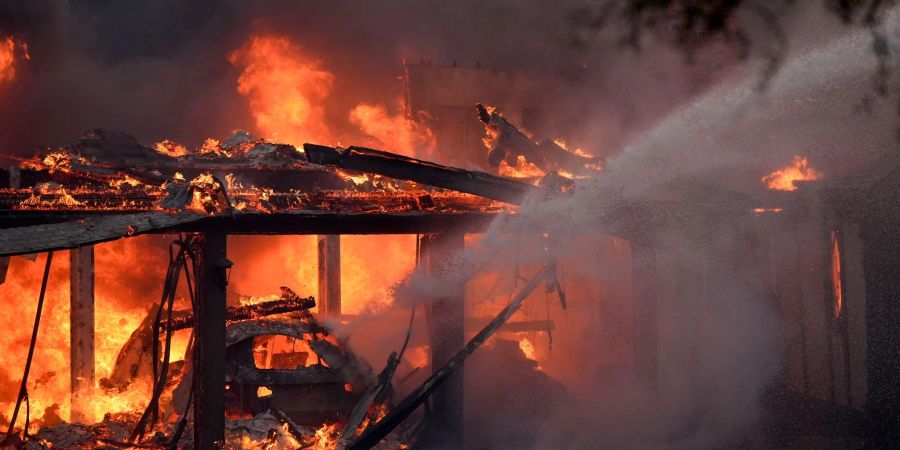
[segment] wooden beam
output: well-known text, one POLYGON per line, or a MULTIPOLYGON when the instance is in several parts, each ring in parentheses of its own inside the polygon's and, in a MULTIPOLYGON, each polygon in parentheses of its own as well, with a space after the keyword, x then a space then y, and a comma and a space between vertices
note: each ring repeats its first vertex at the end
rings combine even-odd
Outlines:
POLYGON ((340 235, 318 235, 318 302, 320 315, 338 317, 341 313, 341 258, 340 235))
POLYGON ((304 150, 311 162, 364 172, 374 173, 393 178, 415 182, 471 194, 518 205, 528 193, 541 190, 533 185, 477 171, 473 171, 436 164, 380 150, 358 147, 351 147, 339 151, 335 148, 313 144, 304 144, 304 150))
POLYGON ((101 215, 74 221, 17 228, 8 228, 0 230, 0 256, 9 256, 43 252, 54 250, 69 249, 159 230, 165 230, 171 227, 211 217, 192 212, 182 212, 174 214, 156 211, 133 214, 101 215))
POLYGON ((194 366, 195 375, 194 406, 194 448, 201 449, 219 448, 224 442, 225 347, 226 299, 227 269, 231 265, 227 258, 227 235, 220 231, 208 231, 198 238, 196 252, 197 318, 195 327, 194 366))
POLYGON ((255 235, 274 234, 299 235, 334 234, 418 234, 459 228, 469 232, 483 232, 496 219, 507 220, 510 216, 497 213, 439 213, 425 212, 395 213, 341 213, 318 211, 259 213, 236 213, 232 216, 207 216, 191 212, 172 214, 161 212, 134 213, 101 211, 0 211, 0 255, 19 255, 74 247, 113 240, 123 237, 151 233, 199 232, 213 228, 232 234, 251 234, 255 235), (17 228, 3 228, 14 224, 17 228))
POLYGON ((93 420, 88 411, 86 403, 92 398, 95 378, 95 361, 94 342, 95 328, 94 305, 94 253, 93 246, 85 246, 70 250, 70 346, 71 422, 88 423, 93 420))
MULTIPOLYGON (((426 310, 431 350, 431 366, 434 373, 451 359, 465 344, 465 294, 464 285, 461 284, 441 298, 430 299, 426 310)), ((464 371, 461 367, 446 379, 434 394, 433 413, 429 425, 429 440, 434 440, 431 444, 447 448, 462 448, 464 431, 463 426, 464 402, 464 371)), ((464 232, 446 232, 445 233, 424 235, 420 247, 420 262, 428 273, 440 279, 449 269, 449 264, 464 250, 464 232)))

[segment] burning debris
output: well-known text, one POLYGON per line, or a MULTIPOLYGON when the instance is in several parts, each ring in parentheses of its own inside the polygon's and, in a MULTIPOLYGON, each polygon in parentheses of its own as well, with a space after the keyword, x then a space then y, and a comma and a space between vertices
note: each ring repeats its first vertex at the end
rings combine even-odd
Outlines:
POLYGON ((523 177, 540 177, 551 172, 556 172, 570 177, 595 175, 601 171, 603 166, 603 160, 578 150, 569 151, 562 140, 545 140, 537 144, 531 138, 508 121, 493 107, 476 104, 477 117, 484 123, 487 135, 483 141, 488 150, 488 162, 491 167, 502 169, 501 174, 523 177))
POLYGON ((775 171, 770 174, 763 177, 762 180, 770 190, 793 191, 799 188, 793 182, 798 181, 816 180, 822 177, 821 173, 809 166, 809 163, 806 157, 798 155, 794 157, 792 164, 784 168, 775 171))
MULTIPOLYGON (((36 182, 35 191, 0 189, 0 205, 10 209, 37 210, 59 209, 82 210, 172 211, 189 210, 205 214, 237 212, 345 211, 395 213, 419 211, 474 212, 499 211, 503 206, 472 196, 428 187, 424 184, 388 179, 377 174, 365 176, 349 174, 307 161, 305 154, 288 145, 272 144, 239 131, 223 142, 208 143, 198 152, 182 152, 180 146, 171 142, 158 143, 156 150, 141 145, 128 136, 94 130, 77 143, 25 161, 21 165, 23 183, 36 182)), ((514 182, 504 181, 503 189, 515 189, 514 182)), ((431 166, 420 162, 419 167, 426 169, 431 166)))

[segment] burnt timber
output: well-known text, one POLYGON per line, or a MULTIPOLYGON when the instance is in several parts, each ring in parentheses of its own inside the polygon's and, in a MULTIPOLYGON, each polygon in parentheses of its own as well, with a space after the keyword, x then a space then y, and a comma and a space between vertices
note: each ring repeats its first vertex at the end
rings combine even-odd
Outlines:
POLYGON ((306 143, 303 147, 311 162, 319 164, 364 172, 374 173, 393 178, 412 181, 424 184, 467 193, 518 205, 527 194, 539 190, 532 185, 478 171, 471 171, 437 164, 379 150, 355 146, 341 150, 331 147, 306 143))

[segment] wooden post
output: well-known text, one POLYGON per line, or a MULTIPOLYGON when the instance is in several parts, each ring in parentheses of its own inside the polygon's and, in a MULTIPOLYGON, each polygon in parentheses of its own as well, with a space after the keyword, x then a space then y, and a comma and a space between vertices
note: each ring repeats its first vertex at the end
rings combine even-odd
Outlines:
MULTIPOLYGON (((17 189, 20 187, 21 173, 18 166, 9 166, 9 187, 13 189, 17 189)), ((0 257, 0 284, 3 284, 5 281, 10 261, 10 257, 0 257)))
POLYGON ((649 244, 638 243, 632 246, 633 287, 635 327, 634 355, 635 369, 638 376, 651 389, 656 390, 658 386, 658 339, 657 306, 658 264, 656 252, 649 244))
POLYGON ((84 423, 93 420, 86 408, 86 402, 92 398, 95 378, 94 327, 94 257, 93 246, 85 246, 70 250, 70 364, 71 396, 71 421, 84 423))
MULTIPOLYGON (((430 299, 426 312, 428 321, 432 369, 440 367, 465 345, 464 325, 465 321, 464 305, 465 289, 461 283, 445 296, 440 298, 430 299)), ((464 402, 464 370, 460 368, 444 382, 435 393, 433 399, 433 413, 429 426, 431 439, 438 440, 434 443, 444 448, 462 448, 464 433, 463 424, 464 402)), ((420 248, 420 263, 430 275, 440 278, 446 272, 448 263, 464 249, 464 234, 460 232, 446 232, 438 234, 428 234, 423 236, 420 248)))
POLYGON ((225 347, 226 295, 227 274, 226 269, 230 266, 226 248, 227 236, 224 232, 213 231, 204 233, 198 238, 196 249, 197 318, 195 324, 194 368, 195 372, 194 409, 194 449, 211 449, 220 448, 224 440, 225 347))
POLYGON ((318 235, 318 293, 317 304, 322 315, 336 317, 341 316, 341 276, 340 235, 318 235))

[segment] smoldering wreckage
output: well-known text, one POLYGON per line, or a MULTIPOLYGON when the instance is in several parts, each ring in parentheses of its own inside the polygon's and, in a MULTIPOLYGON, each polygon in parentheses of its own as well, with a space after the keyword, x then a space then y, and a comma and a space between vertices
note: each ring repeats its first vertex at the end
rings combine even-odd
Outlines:
MULTIPOLYGON (((5 445, 26 448, 458 448, 463 446, 463 369, 490 338, 509 331, 552 333, 553 320, 512 320, 532 291, 543 290, 557 308, 567 312, 579 287, 562 276, 554 247, 581 243, 585 236, 561 234, 519 213, 530 204, 565 201, 613 171, 604 160, 549 140, 537 142, 494 108, 479 104, 466 108, 466 119, 484 129, 488 165, 505 176, 444 165, 369 147, 275 144, 241 131, 192 152, 169 140, 149 147, 124 134, 92 129, 72 145, 51 149, 0 172, 0 234, 0 275, 5 279, 11 258, 47 252, 30 348, 11 416, 3 417, 9 428, 5 445), (416 234, 416 268, 421 273, 439 280, 466 245, 465 235, 490 228, 537 237, 538 257, 490 316, 469 329, 460 286, 486 267, 467 268, 450 283, 460 290, 415 300, 408 323, 396 323, 405 339, 383 364, 363 359, 335 328, 342 326, 340 234, 416 234), (120 348, 109 376, 95 381, 93 335, 93 245, 142 234, 172 234, 161 297, 120 348), (314 297, 284 285, 276 297, 242 297, 237 304, 226 304, 231 264, 227 250, 229 235, 318 235, 318 291, 314 297), (70 251, 71 420, 49 411, 34 425, 28 395, 41 387, 28 378, 54 251, 70 251), (77 418, 86 395, 114 397, 141 384, 149 386, 136 409, 103 414, 101 421, 77 418), (403 363, 415 338, 427 340, 430 375, 403 363), (185 360, 175 360, 173 334, 190 329, 185 360), (424 338, 415 330, 423 315, 428 329, 424 338), (175 297, 185 297, 189 308, 179 309, 175 297), (418 376, 418 384, 399 387, 418 376)), ((705 320, 678 309, 684 303, 716 308, 712 292, 732 288, 738 267, 746 287, 773 301, 792 331, 784 375, 761 391, 760 438, 741 435, 734 446, 786 446, 800 442, 849 442, 889 435, 897 407, 894 384, 869 382, 892 374, 896 343, 881 337, 892 329, 891 311, 862 325, 856 320, 898 289, 878 282, 899 270, 889 254, 899 243, 887 209, 897 198, 898 160, 889 158, 849 176, 824 180, 799 156, 793 164, 760 180, 771 189, 757 197, 696 187, 629 197, 617 189, 603 188, 603 207, 584 216, 593 230, 627 239, 630 248, 632 316, 613 317, 631 326, 623 345, 631 374, 661 396, 682 388, 661 375, 684 368, 684 360, 703 362, 699 344, 677 331, 705 320), (702 268, 687 264, 698 256, 665 240, 675 230, 704 248, 702 268), (805 259, 772 256, 776 234, 807 252, 805 259), (725 251, 711 237, 723 227, 734 236, 725 251), (797 308, 797 290, 807 293, 797 308)), ((685 439, 700 426, 689 416, 683 426, 662 441, 691 446, 685 439)), ((514 347, 526 372, 539 373, 536 361, 525 358, 526 344, 514 347)), ((617 367, 598 369, 598 376, 615 376, 617 367)), ((689 366, 686 384, 697 381, 689 366)))
MULTIPOLYGON (((110 376, 100 380, 97 395, 114 395, 136 382, 149 380, 153 387, 145 411, 105 415, 101 423, 87 424, 44 419, 38 431, 29 423, 27 369, 4 444, 24 448, 207 448, 211 445, 233 448, 408 448, 427 434, 427 417, 413 416, 465 362, 468 357, 505 325, 530 293, 542 285, 565 305, 565 293, 551 260, 514 295, 510 303, 462 347, 432 346, 444 352, 429 378, 402 399, 395 398, 393 385, 412 330, 415 307, 403 347, 392 354, 378 373, 310 311, 318 301, 282 286, 280 299, 254 300, 226 308, 223 295, 230 261, 225 257, 224 238, 228 233, 270 233, 327 234, 326 241, 341 233, 424 233, 421 254, 442 246, 440 233, 480 229, 499 216, 514 217, 517 205, 528 195, 564 196, 574 181, 557 173, 595 174, 603 163, 597 158, 573 153, 553 143, 536 144, 496 112, 478 104, 475 111, 495 140, 490 156, 493 166, 525 156, 550 174, 539 180, 519 180, 436 164, 376 149, 305 144, 302 149, 264 141, 241 131, 196 153, 172 152, 177 144, 165 142, 152 149, 123 134, 92 130, 73 145, 47 151, 3 172, 10 187, 0 190, 3 227, 0 240, 4 277, 11 256, 72 249, 72 271, 92 272, 92 244, 147 233, 178 233, 180 237, 172 242, 162 297, 122 347, 110 376), (173 333, 192 328, 186 360, 170 362, 173 333), (175 310, 173 306, 179 282, 186 283, 192 310, 175 310), (278 344, 291 347, 290 351, 273 351, 278 344)), ((318 304, 324 317, 341 306, 318 304)), ((432 334, 449 325, 432 319, 432 334)), ((320 287, 326 302, 336 294, 320 287)), ((73 275, 73 296, 77 296, 79 280, 73 275)), ((428 409, 448 408, 437 402, 428 409)), ((440 410, 427 414, 440 419, 440 410)))

